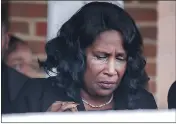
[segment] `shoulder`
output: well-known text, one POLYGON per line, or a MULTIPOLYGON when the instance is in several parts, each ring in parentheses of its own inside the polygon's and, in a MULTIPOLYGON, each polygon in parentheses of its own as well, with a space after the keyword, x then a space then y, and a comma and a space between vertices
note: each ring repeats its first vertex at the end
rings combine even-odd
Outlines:
POLYGON ((42 112, 47 110, 50 105, 56 101, 59 101, 64 100, 64 99, 66 96, 64 92, 64 89, 60 88, 56 86, 56 81, 57 81, 55 77, 52 77, 48 78, 37 78, 28 80, 23 87, 22 87, 20 92, 16 99, 13 101, 15 108, 16 106, 16 111, 21 113, 26 112, 42 112))
POLYGON ((50 92, 54 93, 58 94, 62 93, 63 89, 56 86, 57 81, 55 77, 51 77, 47 78, 33 78, 28 80, 25 84, 21 90, 21 95, 22 93, 27 95, 28 96, 33 96, 34 98, 38 96, 37 95, 45 94, 43 93, 46 92, 50 92), (57 93, 56 92, 57 90, 57 93))
POLYGON ((2 75, 3 75, 2 78, 2 84, 8 85, 9 95, 10 100, 14 100, 18 94, 21 89, 30 78, 26 76, 21 73, 20 73, 14 69, 10 67, 9 67, 5 64, 1 65, 3 66, 2 75))
POLYGON ((157 109, 157 106, 154 98, 152 94, 142 87, 138 87, 137 92, 132 92, 130 91, 129 93, 128 89, 126 90, 127 89, 122 89, 120 94, 120 92, 119 91, 117 95, 119 96, 117 103, 119 107, 117 108, 123 109, 127 109, 128 107, 128 105, 132 105, 133 107, 131 108, 136 109, 157 109))
POLYGON ((168 93, 168 99, 167 97, 168 101, 168 108, 176 108, 176 94, 175 96, 176 92, 176 80, 171 86, 168 93))
POLYGON ((148 92, 146 89, 142 88, 141 87, 138 91, 139 101, 137 104, 137 107, 140 109, 157 109, 157 105, 154 97, 152 94, 153 93, 148 92))

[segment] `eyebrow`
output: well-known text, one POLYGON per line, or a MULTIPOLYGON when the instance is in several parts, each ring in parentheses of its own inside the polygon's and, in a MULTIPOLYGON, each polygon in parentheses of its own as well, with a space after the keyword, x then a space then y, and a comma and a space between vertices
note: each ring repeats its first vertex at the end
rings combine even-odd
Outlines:
MULTIPOLYGON (((93 50, 93 52, 102 53, 111 54, 111 51, 106 50, 102 49, 97 49, 93 50)), ((128 54, 124 51, 117 51, 116 54, 119 55, 126 55, 128 54)))

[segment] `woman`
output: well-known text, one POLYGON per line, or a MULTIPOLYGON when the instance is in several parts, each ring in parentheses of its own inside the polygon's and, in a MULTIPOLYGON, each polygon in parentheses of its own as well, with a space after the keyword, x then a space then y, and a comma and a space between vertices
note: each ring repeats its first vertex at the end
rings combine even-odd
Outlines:
POLYGON ((26 104, 20 105, 22 113, 22 106, 27 111, 50 111, 54 112, 71 110, 69 111, 113 110, 132 109, 156 109, 157 107, 153 96, 143 88, 144 84, 148 82, 149 79, 144 69, 146 63, 142 51, 142 44, 143 46, 141 35, 132 18, 122 9, 114 4, 103 2, 92 2, 84 6, 65 23, 60 29, 56 38, 47 43, 46 49, 47 55, 47 59, 43 66, 47 71, 51 71, 54 67, 57 71, 57 76, 41 81, 41 83, 31 83, 30 86, 26 85, 27 91, 24 87, 26 93, 19 97, 20 98, 26 96, 26 104), (33 93, 29 93, 31 88, 33 93))

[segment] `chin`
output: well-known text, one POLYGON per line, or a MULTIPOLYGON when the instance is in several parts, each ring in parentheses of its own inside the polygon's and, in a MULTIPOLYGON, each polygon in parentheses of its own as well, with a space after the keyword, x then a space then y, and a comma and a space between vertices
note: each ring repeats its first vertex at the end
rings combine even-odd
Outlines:
POLYGON ((113 94, 114 90, 100 90, 102 91, 98 91, 97 94, 98 95, 102 97, 105 97, 110 95, 113 94))

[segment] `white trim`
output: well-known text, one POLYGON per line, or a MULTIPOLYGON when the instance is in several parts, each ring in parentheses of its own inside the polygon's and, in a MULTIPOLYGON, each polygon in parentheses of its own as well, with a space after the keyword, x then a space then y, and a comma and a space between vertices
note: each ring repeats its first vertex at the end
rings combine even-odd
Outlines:
MULTIPOLYGON (((66 21, 77 11, 85 4, 89 2, 94 2, 92 1, 48 1, 48 13, 47 24, 48 22, 47 27, 47 41, 55 37, 56 37, 58 30, 65 22, 66 21)), ((123 8, 124 7, 123 0, 118 0, 120 1, 107 1, 105 2, 110 2, 116 4, 117 4, 123 8)), ((100 0, 99 2, 101 2, 100 0)))
POLYGON ((10 115, 6 115, 2 116, 2 122, 17 122, 15 123, 22 122, 46 122, 44 123, 51 122, 68 122, 66 123, 73 122, 94 122, 94 123, 98 122, 102 123, 115 122, 124 122, 128 123, 137 122, 163 122, 175 122, 175 112, 174 110, 166 111, 161 111, 141 110, 135 110, 133 111, 116 111, 96 112, 73 112, 75 113, 71 112, 55 113, 38 113, 22 114, 10 115))

